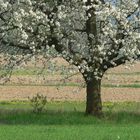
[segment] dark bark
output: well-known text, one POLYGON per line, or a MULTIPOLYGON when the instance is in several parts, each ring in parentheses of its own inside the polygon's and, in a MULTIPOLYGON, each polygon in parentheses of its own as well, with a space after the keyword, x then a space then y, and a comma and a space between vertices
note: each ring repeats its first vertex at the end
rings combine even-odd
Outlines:
POLYGON ((89 81, 85 82, 87 83, 87 88, 86 86, 87 90, 87 94, 86 107, 86 114, 89 115, 100 116, 102 113, 102 108, 101 93, 101 79, 96 79, 95 77, 93 78, 89 81))

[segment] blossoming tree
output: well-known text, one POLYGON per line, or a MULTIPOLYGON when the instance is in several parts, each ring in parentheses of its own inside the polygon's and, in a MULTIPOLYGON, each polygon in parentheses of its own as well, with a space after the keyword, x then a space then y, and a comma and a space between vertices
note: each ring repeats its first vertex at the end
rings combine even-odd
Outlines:
POLYGON ((3 50, 3 48, 13 49, 14 48, 18 48, 30 50, 30 52, 34 53, 38 51, 48 53, 50 49, 53 49, 67 61, 73 65, 77 66, 83 77, 86 83, 87 94, 86 111, 87 114, 99 115, 102 113, 101 90, 101 80, 105 72, 109 69, 125 63, 127 61, 132 61, 136 59, 140 54, 140 49, 139 45, 140 41, 140 0, 52 0, 0 0, 0 50, 3 50))

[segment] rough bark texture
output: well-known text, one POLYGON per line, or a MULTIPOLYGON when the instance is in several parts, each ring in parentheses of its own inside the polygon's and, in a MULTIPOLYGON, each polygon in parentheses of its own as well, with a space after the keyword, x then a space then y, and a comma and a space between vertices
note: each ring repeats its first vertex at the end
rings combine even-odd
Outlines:
POLYGON ((87 96, 86 109, 86 113, 87 115, 91 115, 100 116, 102 113, 102 108, 101 93, 101 81, 99 78, 98 80, 95 78, 93 78, 89 81, 87 81, 87 96))

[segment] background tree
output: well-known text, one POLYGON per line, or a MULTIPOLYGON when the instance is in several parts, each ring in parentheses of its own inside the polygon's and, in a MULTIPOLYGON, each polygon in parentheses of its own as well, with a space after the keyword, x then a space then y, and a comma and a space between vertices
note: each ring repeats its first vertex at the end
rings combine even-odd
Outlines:
POLYGON ((110 0, 62 0, 55 0, 51 1, 47 0, 0 0, 0 47, 1 53, 9 50, 15 53, 15 49, 19 48, 25 50, 29 50, 25 53, 35 54, 38 53, 42 54, 61 55, 65 60, 74 65, 77 66, 83 77, 86 83, 87 93, 86 114, 98 115, 102 114, 101 89, 101 80, 105 72, 109 69, 125 63, 127 61, 132 61, 138 58, 140 54, 140 47, 139 49, 140 37, 139 27, 140 21, 140 10, 139 6, 140 2, 137 0, 124 0, 120 1, 110 0))

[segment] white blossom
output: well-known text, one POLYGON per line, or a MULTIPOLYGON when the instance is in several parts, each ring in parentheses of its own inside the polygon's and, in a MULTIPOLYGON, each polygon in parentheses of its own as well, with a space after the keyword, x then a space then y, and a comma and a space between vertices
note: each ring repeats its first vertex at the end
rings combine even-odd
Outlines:
POLYGON ((81 73, 93 73, 98 77, 104 73, 109 68, 117 66, 126 61, 132 60, 136 58, 140 55, 140 31, 139 27, 140 17, 140 9, 137 0, 124 0, 121 4, 121 1, 114 1, 114 5, 111 0, 106 0, 104 4, 99 0, 95 2, 92 0, 90 4, 87 0, 80 0, 64 1, 57 6, 58 3, 54 2, 53 4, 48 3, 50 2, 27 0, 15 0, 12 4, 7 0, 0 0, 0 10, 4 12, 0 17, 0 36, 2 38, 0 42, 2 48, 4 42, 11 42, 17 46, 23 45, 25 48, 29 48, 35 52, 39 48, 46 52, 52 55, 57 54, 61 55, 65 59, 72 64, 77 66, 81 73), (118 61, 121 59, 123 61, 118 61))

